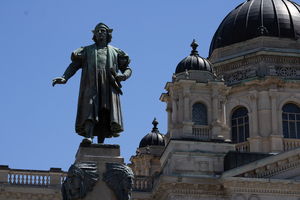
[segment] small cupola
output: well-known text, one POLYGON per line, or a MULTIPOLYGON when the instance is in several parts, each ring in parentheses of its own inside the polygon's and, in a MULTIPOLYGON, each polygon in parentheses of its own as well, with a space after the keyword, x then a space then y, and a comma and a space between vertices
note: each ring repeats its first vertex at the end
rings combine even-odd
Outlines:
POLYGON ((154 127, 153 126, 152 132, 148 134, 140 141, 139 148, 141 148, 149 146, 165 146, 164 137, 164 135, 160 133, 159 132, 158 127, 157 129, 158 121, 156 119, 155 117, 152 123, 154 127))
POLYGON ((190 56, 187 57, 182 60, 177 66, 174 75, 173 73, 172 81, 178 81, 181 79, 185 79, 196 80, 196 82, 201 83, 205 83, 208 81, 212 81, 216 80, 216 76, 214 75, 214 71, 213 66, 210 61, 200 56, 199 55, 197 49, 198 45, 194 38, 194 40, 191 45, 192 49, 190 56))
POLYGON ((190 56, 187 57, 182 60, 177 66, 175 72, 175 74, 186 72, 186 70, 191 71, 189 70, 207 71, 213 73, 213 67, 209 60, 206 59, 200 56, 199 55, 197 49, 198 45, 194 38, 194 40, 191 45, 189 46, 191 46, 193 50, 191 52, 190 56))

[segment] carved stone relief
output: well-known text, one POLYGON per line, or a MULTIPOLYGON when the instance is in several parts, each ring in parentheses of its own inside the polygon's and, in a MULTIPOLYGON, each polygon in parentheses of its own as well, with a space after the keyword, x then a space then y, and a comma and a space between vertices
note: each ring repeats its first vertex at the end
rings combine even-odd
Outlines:
POLYGON ((196 165, 197 172, 198 171, 209 171, 209 161, 199 161, 195 163, 196 165))

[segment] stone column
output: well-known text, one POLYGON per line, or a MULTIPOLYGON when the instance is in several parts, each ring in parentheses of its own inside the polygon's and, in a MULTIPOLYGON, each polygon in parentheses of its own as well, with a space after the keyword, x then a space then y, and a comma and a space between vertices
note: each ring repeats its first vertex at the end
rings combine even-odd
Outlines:
POLYGON ((183 137, 186 138, 194 138, 193 131, 193 127, 194 121, 193 123, 190 119, 190 107, 189 102, 191 94, 189 92, 185 92, 183 95, 184 99, 184 121, 182 122, 183 126, 183 137))
POLYGON ((143 166, 145 167, 145 174, 143 175, 148 176, 149 176, 150 172, 150 167, 152 166, 148 165, 143 166))
POLYGON ((190 107, 189 102, 191 94, 187 92, 185 92, 184 95, 184 121, 191 121, 190 118, 190 112, 189 114, 190 107))
POLYGON ((221 124, 219 118, 219 101, 220 95, 214 94, 213 96, 212 94, 213 106, 213 115, 212 132, 212 139, 224 139, 223 134, 222 136, 221 124))
POLYGON ((221 127, 222 132, 222 136, 223 136, 225 141, 230 141, 230 134, 229 136, 230 129, 227 125, 226 112, 226 105, 227 101, 226 99, 222 99, 221 103, 222 113, 222 129, 221 127))
POLYGON ((226 106, 227 100, 226 99, 222 99, 221 103, 222 109, 222 117, 223 125, 226 125, 226 106))
POLYGON ((172 123, 175 124, 177 123, 177 110, 178 112, 177 107, 177 102, 179 98, 177 95, 173 95, 172 98, 172 123))
POLYGON ((140 171, 141 173, 141 169, 138 165, 136 168, 136 174, 134 175, 141 175, 140 171))
POLYGON ((219 118, 218 114, 219 110, 218 102, 219 102, 220 95, 214 95, 212 96, 213 102, 213 122, 219 122, 219 118))
POLYGON ((270 89, 269 92, 271 103, 271 109, 272 131, 272 135, 270 136, 271 150, 274 153, 279 153, 284 151, 283 140, 283 135, 279 135, 278 127, 277 112, 277 104, 278 90, 276 89, 270 89))
POLYGON ((276 90, 270 90, 269 92, 271 103, 271 108, 272 124, 272 135, 278 135, 278 130, 277 113, 276 104, 277 104, 276 100, 278 96, 277 92, 277 88, 276 90))
POLYGON ((170 130, 171 126, 170 126, 172 122, 172 107, 171 106, 169 107, 168 105, 166 109, 167 113, 167 119, 168 127, 167 125, 168 129, 168 132, 170 130))
POLYGON ((257 104, 259 96, 257 91, 255 90, 252 91, 248 93, 250 93, 250 97, 252 101, 252 136, 250 133, 250 138, 248 138, 249 143, 251 152, 262 152, 262 145, 261 138, 258 133, 258 108, 257 104))
POLYGON ((249 137, 254 137, 259 136, 258 133, 258 121, 257 104, 258 98, 259 96, 256 90, 251 92, 250 93, 250 97, 252 100, 252 120, 253 124, 252 128, 253 132, 252 131, 252 136, 249 137))
POLYGON ((178 99, 178 103, 177 105, 178 109, 177 116, 177 120, 180 124, 184 119, 184 105, 183 94, 181 93, 177 96, 179 97, 178 99))

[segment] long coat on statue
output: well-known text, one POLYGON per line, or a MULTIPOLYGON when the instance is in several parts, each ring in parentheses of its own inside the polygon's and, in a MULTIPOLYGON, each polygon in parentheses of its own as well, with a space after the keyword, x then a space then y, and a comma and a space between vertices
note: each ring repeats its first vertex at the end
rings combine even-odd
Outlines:
POLYGON ((99 117, 101 114, 101 108, 108 109, 110 114, 110 131, 106 134, 105 138, 114 137, 118 137, 119 133, 123 131, 123 121, 119 90, 114 82, 111 72, 110 73, 111 68, 117 73, 119 69, 123 74, 127 69, 131 75, 131 69, 127 66, 130 62, 129 56, 123 51, 107 44, 107 57, 105 69, 100 69, 97 65, 97 45, 94 44, 89 46, 83 47, 76 50, 72 53, 71 58, 72 62, 68 67, 74 70, 82 68, 82 72, 80 86, 78 102, 78 107, 75 128, 77 133, 85 137, 85 120, 92 120, 96 125, 99 121, 99 117))

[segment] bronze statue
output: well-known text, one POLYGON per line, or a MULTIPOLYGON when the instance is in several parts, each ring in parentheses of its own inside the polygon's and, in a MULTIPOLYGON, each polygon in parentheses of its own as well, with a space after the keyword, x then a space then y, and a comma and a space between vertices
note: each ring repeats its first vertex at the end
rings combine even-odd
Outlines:
POLYGON ((73 200, 84 199, 88 191, 92 191, 96 183, 99 179, 99 175, 97 170, 97 166, 96 162, 81 162, 71 165, 71 166, 68 171, 68 173, 66 179, 62 185, 62 188, 61 188, 63 200, 73 200))
POLYGON ((103 23, 99 23, 92 32, 94 33, 93 39, 95 43, 91 45, 80 48, 71 53, 71 58, 72 62, 65 71, 62 77, 56 78, 53 81, 53 86, 56 84, 65 84, 81 67, 82 71, 79 94, 77 115, 75 129, 78 134, 84 136, 83 143, 91 143, 94 136, 98 136, 98 143, 103 143, 105 138, 118 137, 123 130, 123 122, 120 98, 120 94, 122 95, 121 86, 122 88, 121 81, 124 81, 130 77, 132 72, 129 67, 130 59, 128 55, 123 51, 107 44, 111 42, 113 29, 109 29, 109 27, 103 23))
POLYGON ((107 172, 103 173, 103 177, 105 177, 101 180, 105 181, 110 189, 114 190, 115 194, 116 195, 118 200, 131 200, 131 195, 133 184, 134 175, 130 167, 127 166, 123 164, 115 163, 106 163, 107 172))

